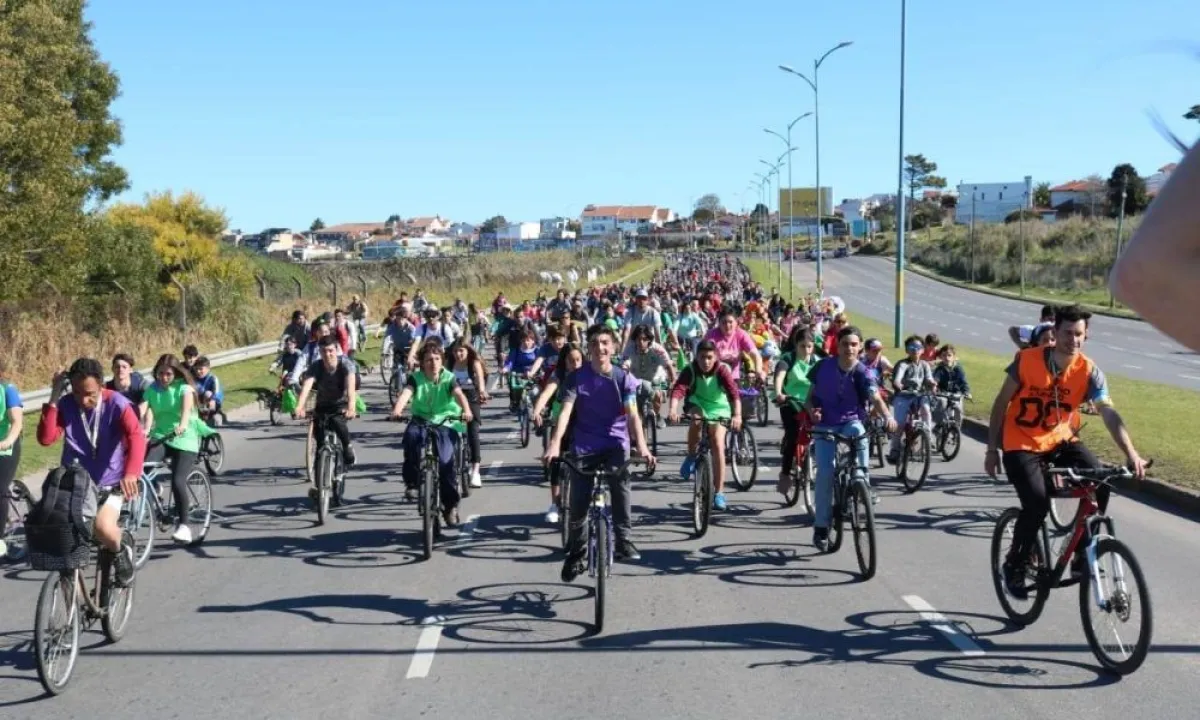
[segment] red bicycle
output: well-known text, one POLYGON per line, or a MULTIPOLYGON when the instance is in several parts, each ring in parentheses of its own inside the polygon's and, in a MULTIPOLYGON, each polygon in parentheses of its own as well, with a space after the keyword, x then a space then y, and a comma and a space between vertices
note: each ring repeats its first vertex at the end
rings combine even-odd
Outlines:
POLYGON ((1049 468, 1050 474, 1061 479, 1064 487, 1056 492, 1079 500, 1071 534, 1055 538, 1056 547, 1052 549, 1049 535, 1044 522, 1032 550, 1032 556, 1016 593, 1006 580, 1004 565, 1011 551, 1013 531, 1021 509, 1015 507, 1004 510, 997 522, 991 545, 991 561, 993 582, 1001 607, 1011 620, 1021 626, 1030 625, 1039 618, 1051 589, 1079 584, 1079 605, 1086 638, 1093 653, 1103 668, 1120 675, 1132 674, 1143 663, 1151 643, 1153 620, 1151 600, 1140 565, 1128 547, 1116 538, 1112 519, 1100 511, 1096 499, 1096 488, 1118 478, 1131 479, 1133 472, 1121 466, 1105 466, 1095 469, 1049 468), (1122 637, 1122 631, 1137 629, 1137 638, 1131 642, 1122 637), (1093 625, 1097 619, 1107 625, 1099 631, 1093 625))
POLYGON ((798 435, 794 453, 794 461, 790 472, 791 480, 789 491, 784 494, 786 507, 793 507, 797 505, 802 496, 806 513, 811 515, 814 509, 813 492, 815 477, 811 435, 812 424, 808 414, 802 410, 797 410, 798 435))

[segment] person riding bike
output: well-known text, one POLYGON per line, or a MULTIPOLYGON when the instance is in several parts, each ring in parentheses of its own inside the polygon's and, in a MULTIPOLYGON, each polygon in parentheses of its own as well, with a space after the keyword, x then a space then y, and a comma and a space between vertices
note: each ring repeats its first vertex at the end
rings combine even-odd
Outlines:
MULTIPOLYGON (((808 376, 811 386, 805 408, 817 429, 860 438, 855 449, 860 467, 868 468, 868 451, 865 425, 870 404, 885 418, 885 427, 890 432, 896 430, 896 423, 870 376, 859 361, 863 333, 854 326, 841 328, 836 338, 837 355, 823 358, 810 369, 808 376)), ((836 446, 832 440, 818 439, 814 444, 816 477, 814 497, 814 547, 823 552, 828 549, 830 521, 832 516, 833 482, 836 466, 836 446)))
MULTIPOLYGON (((297 403, 296 418, 305 419, 307 398, 315 386, 316 398, 312 422, 309 427, 319 450, 324 442, 324 433, 315 431, 322 421, 328 421, 342 446, 343 460, 346 467, 354 466, 356 460, 347 421, 356 417, 358 383, 357 370, 353 361, 338 355, 338 342, 331 336, 327 335, 320 340, 320 360, 308 366, 304 373, 300 394, 297 403)), ((308 491, 309 498, 315 503, 317 498, 317 490, 314 484, 308 491)))
POLYGON ((509 411, 513 413, 518 412, 524 387, 522 380, 527 380, 535 376, 543 363, 543 359, 539 354, 536 344, 537 340, 535 332, 528 328, 523 333, 519 342, 510 352, 503 366, 502 376, 508 379, 509 395, 509 411))
POLYGON ((133 405, 119 393, 103 388, 104 372, 100 362, 91 358, 79 358, 67 370, 55 373, 51 382, 51 397, 43 406, 37 430, 38 443, 46 448, 64 438, 60 466, 67 468, 77 461, 101 490, 93 529, 95 540, 116 556, 116 585, 128 585, 134 577, 134 547, 123 543, 119 519, 123 500, 137 498, 139 491, 139 479, 145 460, 146 440, 133 405))
POLYGON ((680 469, 680 475, 686 480, 690 478, 697 461, 696 452, 699 445, 701 432, 708 432, 714 484, 713 508, 722 511, 728 507, 724 491, 726 456, 725 440, 726 428, 720 421, 729 420, 731 429, 735 432, 739 431, 742 423, 740 395, 736 382, 728 365, 718 361, 716 345, 706 339, 698 346, 692 364, 683 370, 675 381, 670 394, 669 418, 672 423, 679 422, 681 405, 693 416, 689 428, 687 442, 688 453, 680 469))
MULTIPOLYGON (((581 345, 569 344, 563 347, 550 380, 542 390, 534 404, 532 411, 533 423, 544 432, 550 432, 560 415, 565 394, 565 380, 568 375, 582 366, 585 361, 581 345), (546 405, 550 405, 550 428, 543 428, 542 415, 546 405)), ((561 478, 555 473, 550 476, 551 503, 545 514, 545 521, 550 524, 557 524, 560 519, 560 513, 566 500, 561 494, 561 478)), ((573 446, 572 425, 569 421, 563 442, 569 447, 573 446)))
MULTIPOLYGON (((1095 405, 1112 439, 1125 455, 1128 466, 1139 480, 1144 477, 1145 465, 1110 397, 1104 373, 1082 352, 1092 314, 1075 305, 1057 308, 1054 320, 1055 346, 1020 350, 1006 371, 1007 376, 992 406, 984 471, 994 479, 1001 464, 1021 503, 1021 511, 1014 528, 1012 549, 1003 566, 1006 589, 1017 599, 1027 595, 1023 582, 1037 535, 1050 507, 1048 481, 1043 472, 1043 464, 1081 469, 1100 467, 1100 462, 1078 437, 1079 407, 1089 401, 1095 405)), ((1101 513, 1105 512, 1110 494, 1108 486, 1097 487, 1097 503, 1101 513)))
POLYGON ((663 422, 661 407, 666 393, 654 387, 665 382, 668 387, 674 384, 676 377, 676 370, 671 358, 662 345, 655 341, 652 328, 648 325, 637 325, 630 334, 630 342, 622 356, 623 366, 633 374, 640 384, 638 394, 640 403, 648 399, 658 417, 658 423, 661 428, 663 422))
POLYGON ((391 412, 391 418, 398 419, 408 403, 412 399, 412 419, 425 422, 409 422, 402 437, 403 457, 402 474, 406 490, 406 499, 415 500, 419 491, 421 466, 427 433, 434 433, 438 459, 439 492, 445 526, 451 528, 458 526, 458 506, 461 501, 453 453, 466 426, 473 418, 469 402, 453 373, 444 367, 444 351, 439 337, 433 335, 418 347, 419 369, 408 376, 406 383, 391 412))
POLYGON ((897 362, 893 370, 892 383, 894 391, 893 405, 896 421, 900 428, 892 435, 887 456, 887 462, 895 465, 898 461, 901 437, 908 415, 913 409, 914 404, 919 404, 919 411, 927 429, 932 426, 930 409, 922 400, 922 392, 934 386, 933 371, 928 362, 923 359, 924 344, 918 336, 913 335, 905 339, 906 357, 897 362))
POLYGON ((171 483, 177 518, 171 537, 177 542, 188 545, 192 540, 191 530, 187 523, 191 497, 186 480, 197 462, 201 441, 195 418, 200 406, 195 388, 195 381, 191 374, 174 355, 166 354, 158 359, 152 373, 154 380, 143 393, 143 401, 139 409, 152 441, 162 441, 162 445, 150 453, 150 459, 165 459, 171 465, 171 483))
POLYGON ((803 408, 812 387, 807 374, 819 359, 815 354, 815 339, 811 330, 800 325, 793 330, 775 367, 774 376, 775 402, 779 407, 780 417, 784 430, 781 446, 781 468, 776 491, 786 496, 791 489, 792 483, 791 471, 795 460, 797 447, 808 447, 811 420, 803 408))

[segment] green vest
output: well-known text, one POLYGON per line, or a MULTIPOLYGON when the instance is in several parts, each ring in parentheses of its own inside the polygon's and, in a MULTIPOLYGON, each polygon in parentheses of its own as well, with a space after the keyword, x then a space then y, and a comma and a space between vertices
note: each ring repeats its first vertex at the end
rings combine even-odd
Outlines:
MULTIPOLYGON (((412 374, 416 387, 412 402, 412 416, 434 423, 439 423, 461 414, 462 410, 455 399, 452 389, 455 381, 455 375, 444 367, 436 381, 430 381, 422 370, 412 374)), ((447 425, 461 433, 466 429, 462 422, 454 422, 447 425)))
POLYGON ((816 358, 810 363, 796 357, 794 353, 786 353, 781 356, 780 363, 785 361, 790 365, 785 377, 783 387, 784 393, 789 396, 791 406, 798 409, 807 399, 811 389, 811 383, 806 376, 815 363, 816 358))
POLYGON ((732 417, 732 409, 728 398, 715 372, 708 376, 700 375, 693 366, 692 384, 688 397, 688 401, 697 406, 706 420, 724 420, 732 417))
MULTIPOLYGON (((160 439, 170 435, 179 424, 182 416, 183 400, 187 384, 181 379, 176 379, 168 388, 161 388, 157 382, 151 383, 145 390, 144 399, 153 413, 154 422, 150 435, 151 439, 160 439)), ((167 441, 166 446, 187 452, 199 452, 200 435, 197 429, 195 420, 198 416, 194 403, 193 408, 193 421, 189 423, 184 433, 167 441)))
MULTIPOLYGON (((11 385, 0 383, 0 441, 2 441, 8 434, 12 426, 12 422, 8 415, 8 410, 6 394, 6 390, 11 385)), ((0 456, 11 456, 13 453, 13 448, 9 448, 8 450, 0 451, 0 456)))

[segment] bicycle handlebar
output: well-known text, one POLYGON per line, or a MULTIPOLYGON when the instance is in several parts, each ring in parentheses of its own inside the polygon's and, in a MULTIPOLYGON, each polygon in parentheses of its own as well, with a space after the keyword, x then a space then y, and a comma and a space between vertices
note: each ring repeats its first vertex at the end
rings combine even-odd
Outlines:
POLYGON ((585 470, 573 459, 567 456, 560 456, 558 460, 575 472, 581 475, 617 476, 622 474, 631 467, 637 465, 643 465, 647 463, 646 459, 636 456, 632 456, 625 461, 619 468, 607 467, 598 467, 591 470, 585 470))
POLYGON ((433 422, 427 419, 414 416, 409 419, 409 424, 415 424, 430 427, 443 427, 448 426, 454 422, 465 422, 462 413, 437 422, 433 422))
POLYGON ((688 413, 680 415, 680 421, 689 423, 694 420, 700 420, 708 424, 720 424, 728 428, 731 424, 733 418, 723 419, 708 419, 698 415, 688 413))
MULTIPOLYGON (((1046 468, 1049 474, 1058 475, 1076 484, 1094 483, 1103 484, 1115 479, 1130 479, 1134 477, 1133 473, 1128 467, 1120 465, 1104 465, 1099 468, 1046 468)), ((1153 466, 1154 460, 1147 460, 1143 468, 1148 469, 1153 466)))
POLYGON ((868 438, 866 434, 854 435, 849 435, 829 430, 812 429, 809 436, 815 439, 823 439, 850 444, 864 441, 868 438))

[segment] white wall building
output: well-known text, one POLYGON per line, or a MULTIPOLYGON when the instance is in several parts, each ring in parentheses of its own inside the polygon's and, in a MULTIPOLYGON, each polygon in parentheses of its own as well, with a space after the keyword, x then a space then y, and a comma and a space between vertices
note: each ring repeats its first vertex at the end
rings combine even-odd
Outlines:
POLYGON ((847 223, 864 219, 867 210, 866 203, 860 199, 845 199, 835 208, 835 212, 840 212, 847 223))
POLYGON ((665 223, 673 221, 674 213, 667 208, 660 208, 656 206, 609 206, 587 205, 580 216, 581 236, 597 236, 611 234, 618 230, 623 233, 636 234, 646 232, 655 227, 662 227, 665 223))
POLYGON ((1008 215, 1024 207, 1028 207, 1032 204, 1033 188, 1032 176, 1026 176, 1023 181, 988 183, 961 183, 957 186, 958 196, 955 220, 956 224, 987 223, 1002 223, 1008 215))
POLYGON ((570 219, 563 217, 541 219, 539 236, 543 239, 549 239, 560 240, 573 239, 577 236, 575 231, 567 229, 570 219))
POLYGON ((1154 174, 1145 179, 1147 194, 1153 196, 1158 194, 1177 166, 1174 162, 1162 167, 1154 174))
POLYGON ((512 222, 497 230, 497 240, 516 241, 537 239, 540 235, 541 227, 540 223, 536 222, 512 222))

